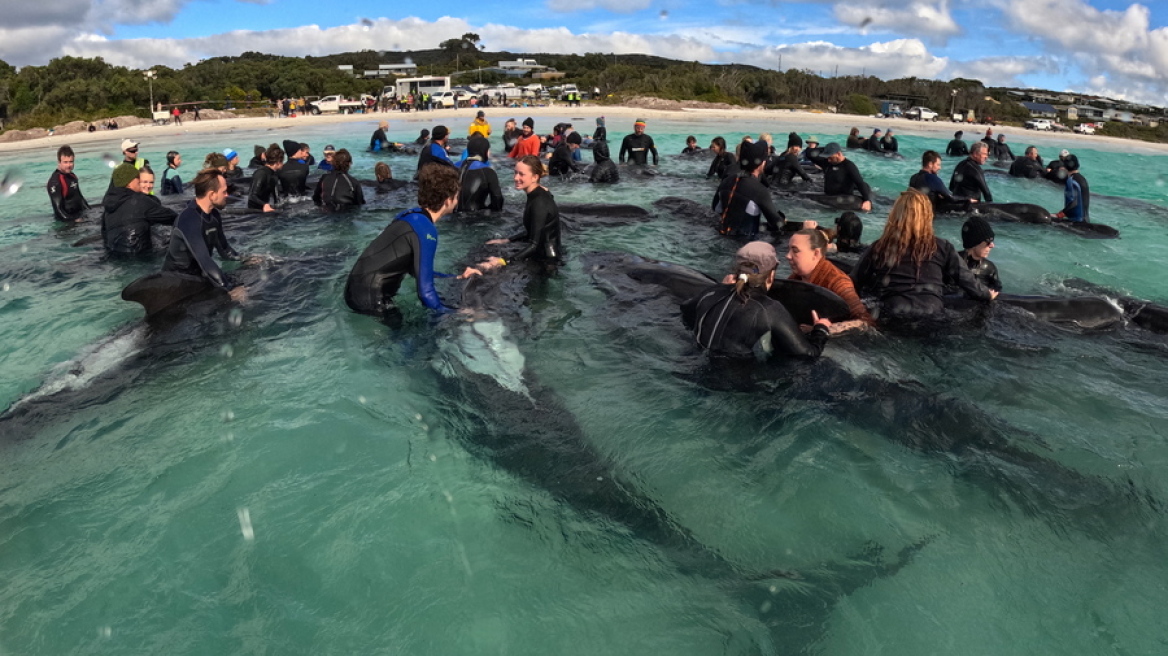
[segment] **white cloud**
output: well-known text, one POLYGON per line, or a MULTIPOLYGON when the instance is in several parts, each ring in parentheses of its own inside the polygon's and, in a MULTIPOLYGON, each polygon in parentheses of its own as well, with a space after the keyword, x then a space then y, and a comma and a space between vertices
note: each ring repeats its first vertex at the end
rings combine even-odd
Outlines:
POLYGON ((886 30, 903 35, 923 36, 942 41, 947 38, 963 32, 949 12, 949 3, 945 0, 934 2, 915 0, 898 6, 884 3, 866 2, 842 2, 834 5, 833 13, 837 19, 844 23, 861 29, 886 30))
POLYGON ((821 41, 787 45, 755 50, 746 50, 735 57, 734 61, 772 68, 792 69, 805 70, 834 76, 838 68, 838 75, 872 75, 886 79, 909 77, 933 78, 939 76, 947 67, 947 59, 932 55, 921 41, 914 39, 900 39, 853 48, 844 47, 821 41))
POLYGON ((946 77, 957 78, 977 79, 990 86, 1024 86, 1020 76, 1040 73, 1055 74, 1061 69, 1054 58, 1045 56, 1025 57, 996 56, 967 61, 953 61, 946 71, 946 77))
POLYGON ((547 0, 547 8, 560 12, 575 12, 601 9, 621 13, 630 13, 643 10, 650 6, 652 0, 547 0))

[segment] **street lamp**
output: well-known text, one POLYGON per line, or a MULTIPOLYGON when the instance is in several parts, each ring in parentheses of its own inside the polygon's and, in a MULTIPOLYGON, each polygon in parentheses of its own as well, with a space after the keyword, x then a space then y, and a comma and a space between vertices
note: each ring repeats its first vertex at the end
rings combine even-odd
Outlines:
POLYGON ((950 120, 954 120, 953 119, 955 108, 955 100, 959 90, 955 88, 951 90, 951 103, 950 120))
POLYGON ((152 82, 156 75, 155 71, 151 70, 144 71, 144 76, 148 81, 150 93, 150 101, 149 110, 153 116, 155 109, 152 91, 152 82))

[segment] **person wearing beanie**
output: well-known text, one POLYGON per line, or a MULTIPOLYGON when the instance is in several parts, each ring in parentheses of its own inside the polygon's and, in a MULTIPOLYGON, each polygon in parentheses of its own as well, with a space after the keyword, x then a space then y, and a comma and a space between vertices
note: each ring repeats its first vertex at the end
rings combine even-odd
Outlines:
POLYGON ((1089 187, 1087 181, 1079 171, 1080 165, 1076 155, 1068 153, 1065 157, 1060 158, 1063 162, 1066 173, 1064 192, 1065 207, 1055 215, 1058 219, 1064 219, 1074 222, 1090 222, 1089 210, 1090 196, 1089 187))
POLYGON ((131 163, 125 162, 115 168, 111 176, 113 187, 102 201, 101 233, 105 247, 111 255, 138 255, 152 250, 150 224, 172 225, 178 213, 165 207, 155 198, 141 192, 139 170, 131 163))
POLYGON ((734 283, 715 283, 681 305, 683 323, 692 331, 698 344, 713 355, 744 359, 753 357, 762 360, 775 356, 814 358, 821 354, 829 338, 831 321, 814 316, 814 327, 805 335, 788 310, 779 302, 769 297, 767 293, 774 283, 778 260, 774 247, 767 242, 753 241, 741 247, 736 253, 734 270, 729 277, 734 283))
POLYGON ((864 180, 854 162, 846 158, 838 143, 831 142, 822 150, 824 156, 811 160, 824 171, 824 194, 831 196, 854 196, 858 194, 859 205, 857 209, 867 212, 871 212, 871 191, 869 186, 864 180))
POLYGON ((881 150, 890 153, 898 153, 899 148, 898 141, 894 135, 893 137, 893 131, 891 128, 886 131, 881 143, 881 150))
POLYGON ((426 164, 433 163, 447 165, 453 168, 458 168, 450 159, 446 147, 449 132, 446 126, 440 125, 433 129, 430 142, 424 147, 419 154, 417 169, 419 172, 426 164))
POLYGON ((224 174, 229 183, 243 177, 243 171, 239 166, 239 156, 237 152, 230 147, 221 152, 226 162, 226 167, 224 174))
POLYGON ((541 146, 540 137, 534 133, 534 121, 531 117, 527 117, 522 124, 522 130, 518 140, 508 155, 513 159, 520 159, 525 156, 539 156, 541 146))
POLYGON ((596 127, 592 136, 593 141, 606 141, 607 139, 606 132, 605 117, 601 116, 596 119, 596 127))
POLYGON ((873 130, 872 134, 865 142, 864 146, 865 150, 876 152, 883 152, 882 131, 878 128, 873 130))
POLYGON ((460 192, 456 211, 466 213, 486 210, 497 212, 503 208, 504 198, 497 174, 489 162, 489 141, 483 136, 477 134, 468 140, 465 157, 460 168, 460 192))
POLYGON ((593 183, 604 183, 609 184, 619 182, 619 168, 611 158, 609 147, 606 141, 595 141, 592 150, 594 157, 594 165, 591 171, 589 181, 593 183))
POLYGON ((963 250, 958 254, 975 278, 989 289, 998 292, 1003 291, 996 266, 987 259, 994 246, 995 234, 991 226, 985 219, 976 216, 967 220, 963 225, 961 230, 963 250))
POLYGON ((860 131, 858 127, 852 127, 846 142, 846 148, 851 149, 860 149, 864 148, 866 138, 860 135, 860 131))
POLYGON ((634 132, 625 137, 618 155, 619 163, 625 163, 627 158, 630 163, 640 165, 648 165, 648 154, 652 154, 654 166, 658 165, 659 161, 658 153, 652 137, 645 133, 647 125, 646 120, 637 118, 634 124, 634 132))
POLYGON ((810 178, 804 170, 800 163, 803 140, 797 132, 790 132, 788 138, 787 149, 778 156, 770 161, 764 174, 764 181, 769 185, 784 186, 793 182, 796 176, 800 177, 804 182, 810 182, 810 178))
POLYGON ((352 163, 352 156, 345 148, 331 153, 333 169, 323 175, 315 187, 313 195, 313 203, 327 211, 337 212, 358 207, 365 204, 365 200, 361 184, 349 174, 352 163))
POLYGON ((248 168, 251 169, 257 169, 265 165, 266 148, 261 145, 253 145, 253 158, 249 161, 248 168))
POLYGON ((946 155, 952 157, 959 157, 968 156, 969 152, 968 147, 963 139, 963 131, 959 130, 954 133, 954 137, 949 143, 946 150, 946 155))
POLYGON ((909 180, 909 187, 927 195, 932 203, 936 213, 944 213, 956 211, 969 211, 972 200, 954 197, 937 173, 941 170, 941 157, 936 151, 928 150, 922 156, 922 169, 909 180))
POLYGON ((775 207, 772 195, 760 179, 769 158, 769 145, 764 141, 742 145, 738 173, 723 180, 713 198, 711 206, 719 221, 718 229, 721 234, 753 238, 759 233, 761 219, 765 218, 768 230, 774 232, 781 229, 781 223, 786 220, 785 215, 775 207))
POLYGON ((579 172, 580 168, 575 163, 573 155, 580 147, 582 139, 578 132, 573 131, 564 138, 560 144, 556 146, 548 165, 549 174, 563 177, 579 172))
POLYGON ((386 133, 389 127, 388 121, 383 120, 379 122, 379 126, 374 132, 371 137, 369 149, 375 153, 388 148, 391 143, 386 133))

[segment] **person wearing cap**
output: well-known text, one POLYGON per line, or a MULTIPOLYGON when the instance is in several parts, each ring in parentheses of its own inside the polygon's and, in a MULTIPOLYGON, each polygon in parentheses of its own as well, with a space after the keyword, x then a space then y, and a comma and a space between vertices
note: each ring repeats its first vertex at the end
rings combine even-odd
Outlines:
POLYGON ((59 148, 57 152, 58 165, 48 180, 46 187, 56 220, 67 222, 75 222, 83 219, 83 212, 90 207, 80 190, 78 178, 74 172, 75 164, 75 153, 68 144, 59 148))
POLYGON ((375 152, 379 152, 384 149, 388 149, 390 142, 385 131, 390 127, 388 121, 382 120, 377 128, 371 136, 369 150, 375 152))
POLYGON ((261 210, 265 212, 273 212, 279 201, 279 195, 277 190, 280 184, 278 172, 283 166, 285 155, 284 151, 276 144, 272 144, 264 153, 264 165, 257 169, 252 178, 248 200, 249 209, 261 210))
POLYGON ((1062 158, 1066 172, 1064 192, 1065 207, 1055 215, 1058 219, 1064 219, 1074 222, 1090 222, 1089 211, 1090 195, 1088 183, 1079 171, 1080 165, 1076 155, 1068 153, 1066 157, 1062 158))
POLYGON ((223 173, 230 183, 244 176, 244 172, 239 165, 240 160, 237 152, 230 148, 222 150, 222 155, 225 159, 226 163, 226 167, 223 173))
POLYGON ((958 255, 976 279, 989 289, 995 292, 1002 292, 1002 286, 996 265, 987 259, 994 246, 995 234, 990 224, 983 218, 974 216, 964 222, 961 231, 963 249, 958 255))
POLYGON ((857 292, 874 295, 880 300, 880 311, 874 315, 881 321, 915 321, 941 318, 944 312, 943 296, 946 284, 955 285, 970 298, 986 302, 996 299, 997 294, 980 283, 962 262, 952 244, 935 236, 933 226, 934 212, 927 196, 914 189, 909 189, 901 194, 892 208, 882 235, 862 254, 851 275, 857 292))
POLYGON ((871 136, 865 141, 864 148, 866 150, 876 152, 884 152, 884 145, 882 139, 882 131, 878 128, 873 130, 871 136))
POLYGON ((518 140, 508 155, 513 159, 520 159, 526 156, 537 156, 540 154, 541 144, 540 137, 534 133, 534 121, 531 117, 527 117, 522 124, 522 130, 518 140))
MULTIPOLYGON (((121 147, 124 157, 123 163, 132 165, 137 169, 141 169, 145 161, 138 157, 139 149, 139 143, 128 138, 121 141, 121 147)), ((111 180, 107 192, 115 188, 111 173, 111 180)))
POLYGON ((1009 176, 1033 179, 1045 177, 1045 169, 1037 148, 1034 146, 1028 146, 1024 152, 1024 156, 1014 160, 1009 170, 1009 176))
POLYGON ((313 203, 327 211, 337 212, 358 207, 366 203, 361 184, 348 173, 352 164, 352 155, 345 149, 332 152, 333 169, 322 176, 316 185, 313 194, 313 203))
POLYGON ((956 166, 952 175, 949 187, 950 192, 957 197, 968 198, 976 201, 993 202, 992 193, 988 187, 981 166, 988 160, 989 147, 984 140, 973 144, 970 150, 970 155, 956 166))
POLYGON ((1006 141, 1006 135, 1002 134, 999 134, 993 150, 994 156, 996 161, 1013 161, 1016 159, 1006 141))
POLYGON ((475 212, 483 210, 494 212, 502 211, 504 199, 497 173, 490 165, 489 157, 490 141, 478 133, 467 140, 466 158, 460 166, 460 190, 456 211, 461 212, 475 212))
POLYGON ((810 182, 810 178, 806 173, 800 163, 803 140, 796 132, 790 132, 788 138, 787 149, 780 155, 769 160, 764 175, 764 180, 774 185, 783 186, 790 184, 798 176, 805 182, 810 182))
MULTIPOLYGON (((515 165, 514 182, 515 188, 526 194, 522 229, 509 237, 487 241, 485 245, 502 245, 515 242, 521 242, 525 245, 508 258, 515 261, 528 260, 550 267, 562 263, 561 222, 554 196, 540 182, 547 172, 538 156, 525 156, 515 165)), ((491 258, 482 266, 489 268, 506 263, 502 258, 491 258)))
POLYGON ((753 238, 759 231, 761 218, 765 218, 768 230, 773 232, 781 229, 781 223, 786 220, 785 215, 775 207, 772 195, 760 179, 769 157, 769 145, 763 141, 742 146, 738 173, 723 180, 713 198, 711 205, 713 211, 719 218, 718 230, 721 234, 753 238))
POLYGON ((886 131, 881 143, 881 150, 885 152, 894 153, 898 153, 899 148, 898 141, 894 135, 891 128, 886 131))
MULTIPOLYGON (((344 292, 345 303, 355 312, 377 316, 390 323, 395 323, 401 318, 393 299, 407 274, 415 279, 417 296, 424 306, 436 312, 445 313, 453 310, 442 301, 434 285, 434 278, 456 277, 435 271, 434 261, 439 242, 437 222, 454 211, 459 193, 458 173, 453 168, 432 162, 419 171, 417 199, 419 206, 401 213, 364 249, 348 275, 344 292)), ((464 278, 481 272, 468 268, 456 278, 464 278)))
POLYGON ((637 119, 634 123, 634 132, 624 137, 618 156, 619 162, 624 164, 627 157, 630 164, 647 165, 648 161, 648 156, 651 152, 653 159, 653 165, 658 165, 659 161, 658 153, 652 137, 645 133, 647 122, 643 119, 637 119))
POLYGON ((955 157, 968 156, 969 150, 963 139, 963 130, 958 130, 954 133, 954 137, 948 144, 946 151, 947 156, 955 157))
POLYGON ((308 145, 304 143, 286 142, 289 147, 288 159, 277 172, 283 196, 288 197, 309 195, 311 191, 308 186, 307 179, 311 169, 307 161, 308 145))
POLYGON ((468 138, 478 134, 488 139, 491 135, 491 128, 485 117, 485 112, 479 109, 475 118, 470 125, 468 129, 468 138))
POLYGON ((113 255, 136 255, 148 252, 152 249, 150 224, 169 225, 174 224, 176 212, 162 206, 160 201, 142 192, 139 170, 129 163, 123 163, 114 169, 112 176, 114 187, 105 197, 102 204, 101 232, 106 250, 113 255))
POLYGON ((1063 185, 1068 174, 1065 165, 1065 160, 1070 156, 1070 152, 1066 149, 1062 149, 1059 154, 1059 157, 1051 160, 1047 166, 1043 177, 1050 181, 1063 185))
POLYGON ((334 159, 337 151, 333 145, 330 144, 325 146, 323 153, 324 158, 318 166, 319 170, 327 172, 332 171, 336 169, 334 159))
POLYGON ((941 157, 936 151, 928 150, 922 156, 922 169, 909 180, 909 187, 927 195, 932 203, 936 213, 944 213, 956 211, 968 211, 972 202, 969 198, 956 198, 944 184, 938 173, 941 168, 941 157))
POLYGON ((162 177, 161 192, 162 195, 181 195, 183 192, 183 184, 181 178, 177 173, 177 169, 181 166, 182 162, 181 154, 177 151, 172 150, 167 153, 166 157, 167 161, 167 165, 162 177))
POLYGON ((851 149, 863 149, 865 144, 866 138, 860 135, 860 131, 858 127, 852 127, 846 142, 846 148, 851 149))
POLYGON ((786 258, 792 272, 788 279, 801 281, 828 289, 843 299, 848 304, 850 315, 848 321, 836 323, 829 328, 833 334, 876 324, 856 292, 851 279, 831 262, 825 258, 829 241, 824 231, 817 228, 809 228, 797 231, 789 238, 786 258))
POLYGON ((871 211, 871 193, 870 188, 863 178, 854 162, 847 159, 838 143, 831 142, 823 150, 823 156, 812 161, 824 170, 824 194, 832 196, 853 196, 858 194, 860 202, 859 209, 866 212, 871 211))
POLYGON ((246 288, 235 283, 212 258, 212 250, 217 251, 222 260, 239 260, 241 255, 228 244, 223 228, 219 210, 226 206, 228 194, 226 178, 216 169, 201 171, 193 181, 195 197, 178 216, 174 223, 168 248, 162 267, 163 272, 173 272, 202 277, 213 286, 226 292, 233 301, 242 303, 247 300, 246 288))
POLYGON ((605 140, 594 141, 592 150, 594 158, 594 165, 590 173, 589 182, 598 183, 610 184, 619 182, 619 168, 611 157, 609 147, 605 140))
POLYGON ((753 241, 741 247, 736 254, 732 284, 715 283, 681 305, 682 322, 692 331, 699 346, 715 355, 736 358, 756 358, 764 360, 776 355, 780 356, 814 358, 821 354, 829 338, 831 322, 813 314, 814 326, 805 334, 790 313, 780 302, 769 297, 766 293, 774 283, 778 260, 774 247, 767 242, 753 241))
POLYGON ((717 176, 719 180, 723 180, 732 175, 736 174, 738 170, 737 161, 735 154, 729 151, 725 139, 720 136, 714 138, 711 142, 709 149, 715 155, 706 174, 706 179, 717 176))
POLYGON ((424 165, 431 163, 435 163, 449 166, 453 168, 457 168, 455 164, 451 161, 447 152, 446 146, 449 134, 448 129, 443 125, 438 125, 433 129, 430 142, 422 148, 418 158, 417 169, 419 172, 424 165))
POLYGON ((564 177, 580 171, 574 160, 573 155, 580 147, 582 139, 578 132, 573 131, 565 137, 561 143, 556 147, 548 164, 548 169, 550 174, 564 177))
POLYGON ((810 164, 814 162, 816 158, 822 157, 823 149, 824 148, 820 147, 820 143, 814 135, 805 138, 806 146, 803 152, 803 162, 810 164))

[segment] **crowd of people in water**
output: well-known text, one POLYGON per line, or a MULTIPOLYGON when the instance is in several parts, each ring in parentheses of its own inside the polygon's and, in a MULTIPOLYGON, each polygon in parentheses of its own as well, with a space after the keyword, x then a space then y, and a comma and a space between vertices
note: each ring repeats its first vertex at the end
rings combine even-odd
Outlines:
MULTIPOLYGON (((849 152, 864 151, 900 156, 899 144, 891 129, 864 137, 853 127, 844 147, 791 131, 784 149, 776 148, 772 134, 743 138, 733 149, 719 136, 703 150, 692 135, 679 156, 710 157, 710 216, 719 233, 743 241, 731 273, 682 305, 682 316, 702 347, 721 354, 750 355, 765 341, 772 352, 817 357, 830 335, 941 317, 947 294, 991 304, 1003 287, 989 257, 996 237, 990 223, 970 210, 994 200, 982 167, 990 157, 1009 165, 1009 176, 1049 179, 1064 184, 1066 205, 1052 215, 1070 222, 1089 222, 1089 189, 1076 156, 1065 150, 1046 164, 1032 145, 1016 158, 1002 135, 987 129, 984 139, 967 145, 960 130, 945 150, 948 157, 960 157, 947 186, 940 176, 942 154, 929 149, 921 155, 921 167, 893 203, 881 236, 864 246, 860 213, 871 212, 874 195, 849 152), (785 236, 790 278, 825 290, 848 305, 847 319, 817 316, 800 327, 789 308, 767 294, 775 283, 780 254, 771 242, 759 239, 764 221, 767 231, 785 236), (801 191, 844 211, 832 227, 791 219, 778 208, 776 192, 801 191), (938 213, 970 213, 962 228, 962 250, 935 235, 932 221, 938 213), (858 261, 837 259, 847 253, 858 254, 858 261)), ((498 138, 481 109, 470 124, 461 154, 452 153, 450 130, 444 124, 423 131, 412 144, 390 141, 384 119, 370 137, 368 151, 416 154, 417 207, 400 213, 359 255, 348 276, 343 297, 353 311, 388 318, 397 313, 395 298, 407 275, 415 279, 417 296, 425 307, 442 314, 457 309, 439 295, 434 279, 449 276, 435 270, 439 220, 454 213, 499 212, 506 203, 492 153, 492 138, 514 164, 513 187, 526 195, 521 222, 510 236, 485 243, 495 253, 455 275, 459 278, 489 275, 507 266, 532 264, 545 276, 564 261, 559 207, 543 180, 550 176, 611 185, 625 177, 651 173, 661 159, 645 120, 637 118, 613 160, 603 116, 596 119, 592 135, 584 136, 569 123, 558 123, 549 134, 537 134, 534 119, 507 120, 498 138), (582 152, 590 147, 594 162, 585 167, 582 152)), ((386 162, 377 162, 372 181, 355 178, 351 151, 326 145, 318 162, 309 144, 290 140, 256 148, 245 167, 234 149, 208 153, 187 185, 182 181, 183 155, 168 151, 160 177, 140 154, 137 140, 122 140, 123 161, 114 167, 100 206, 101 240, 110 256, 140 256, 152 252, 151 225, 173 226, 160 271, 197 277, 242 303, 248 294, 215 260, 241 260, 224 230, 220 211, 233 201, 255 212, 275 212, 292 197, 308 197, 324 211, 339 212, 364 205, 366 188, 379 194, 411 183, 395 180, 386 162), (184 206, 159 198, 188 196, 184 206)), ((89 207, 74 173, 75 154, 63 145, 46 188, 56 219, 65 223, 83 220, 89 207)))

